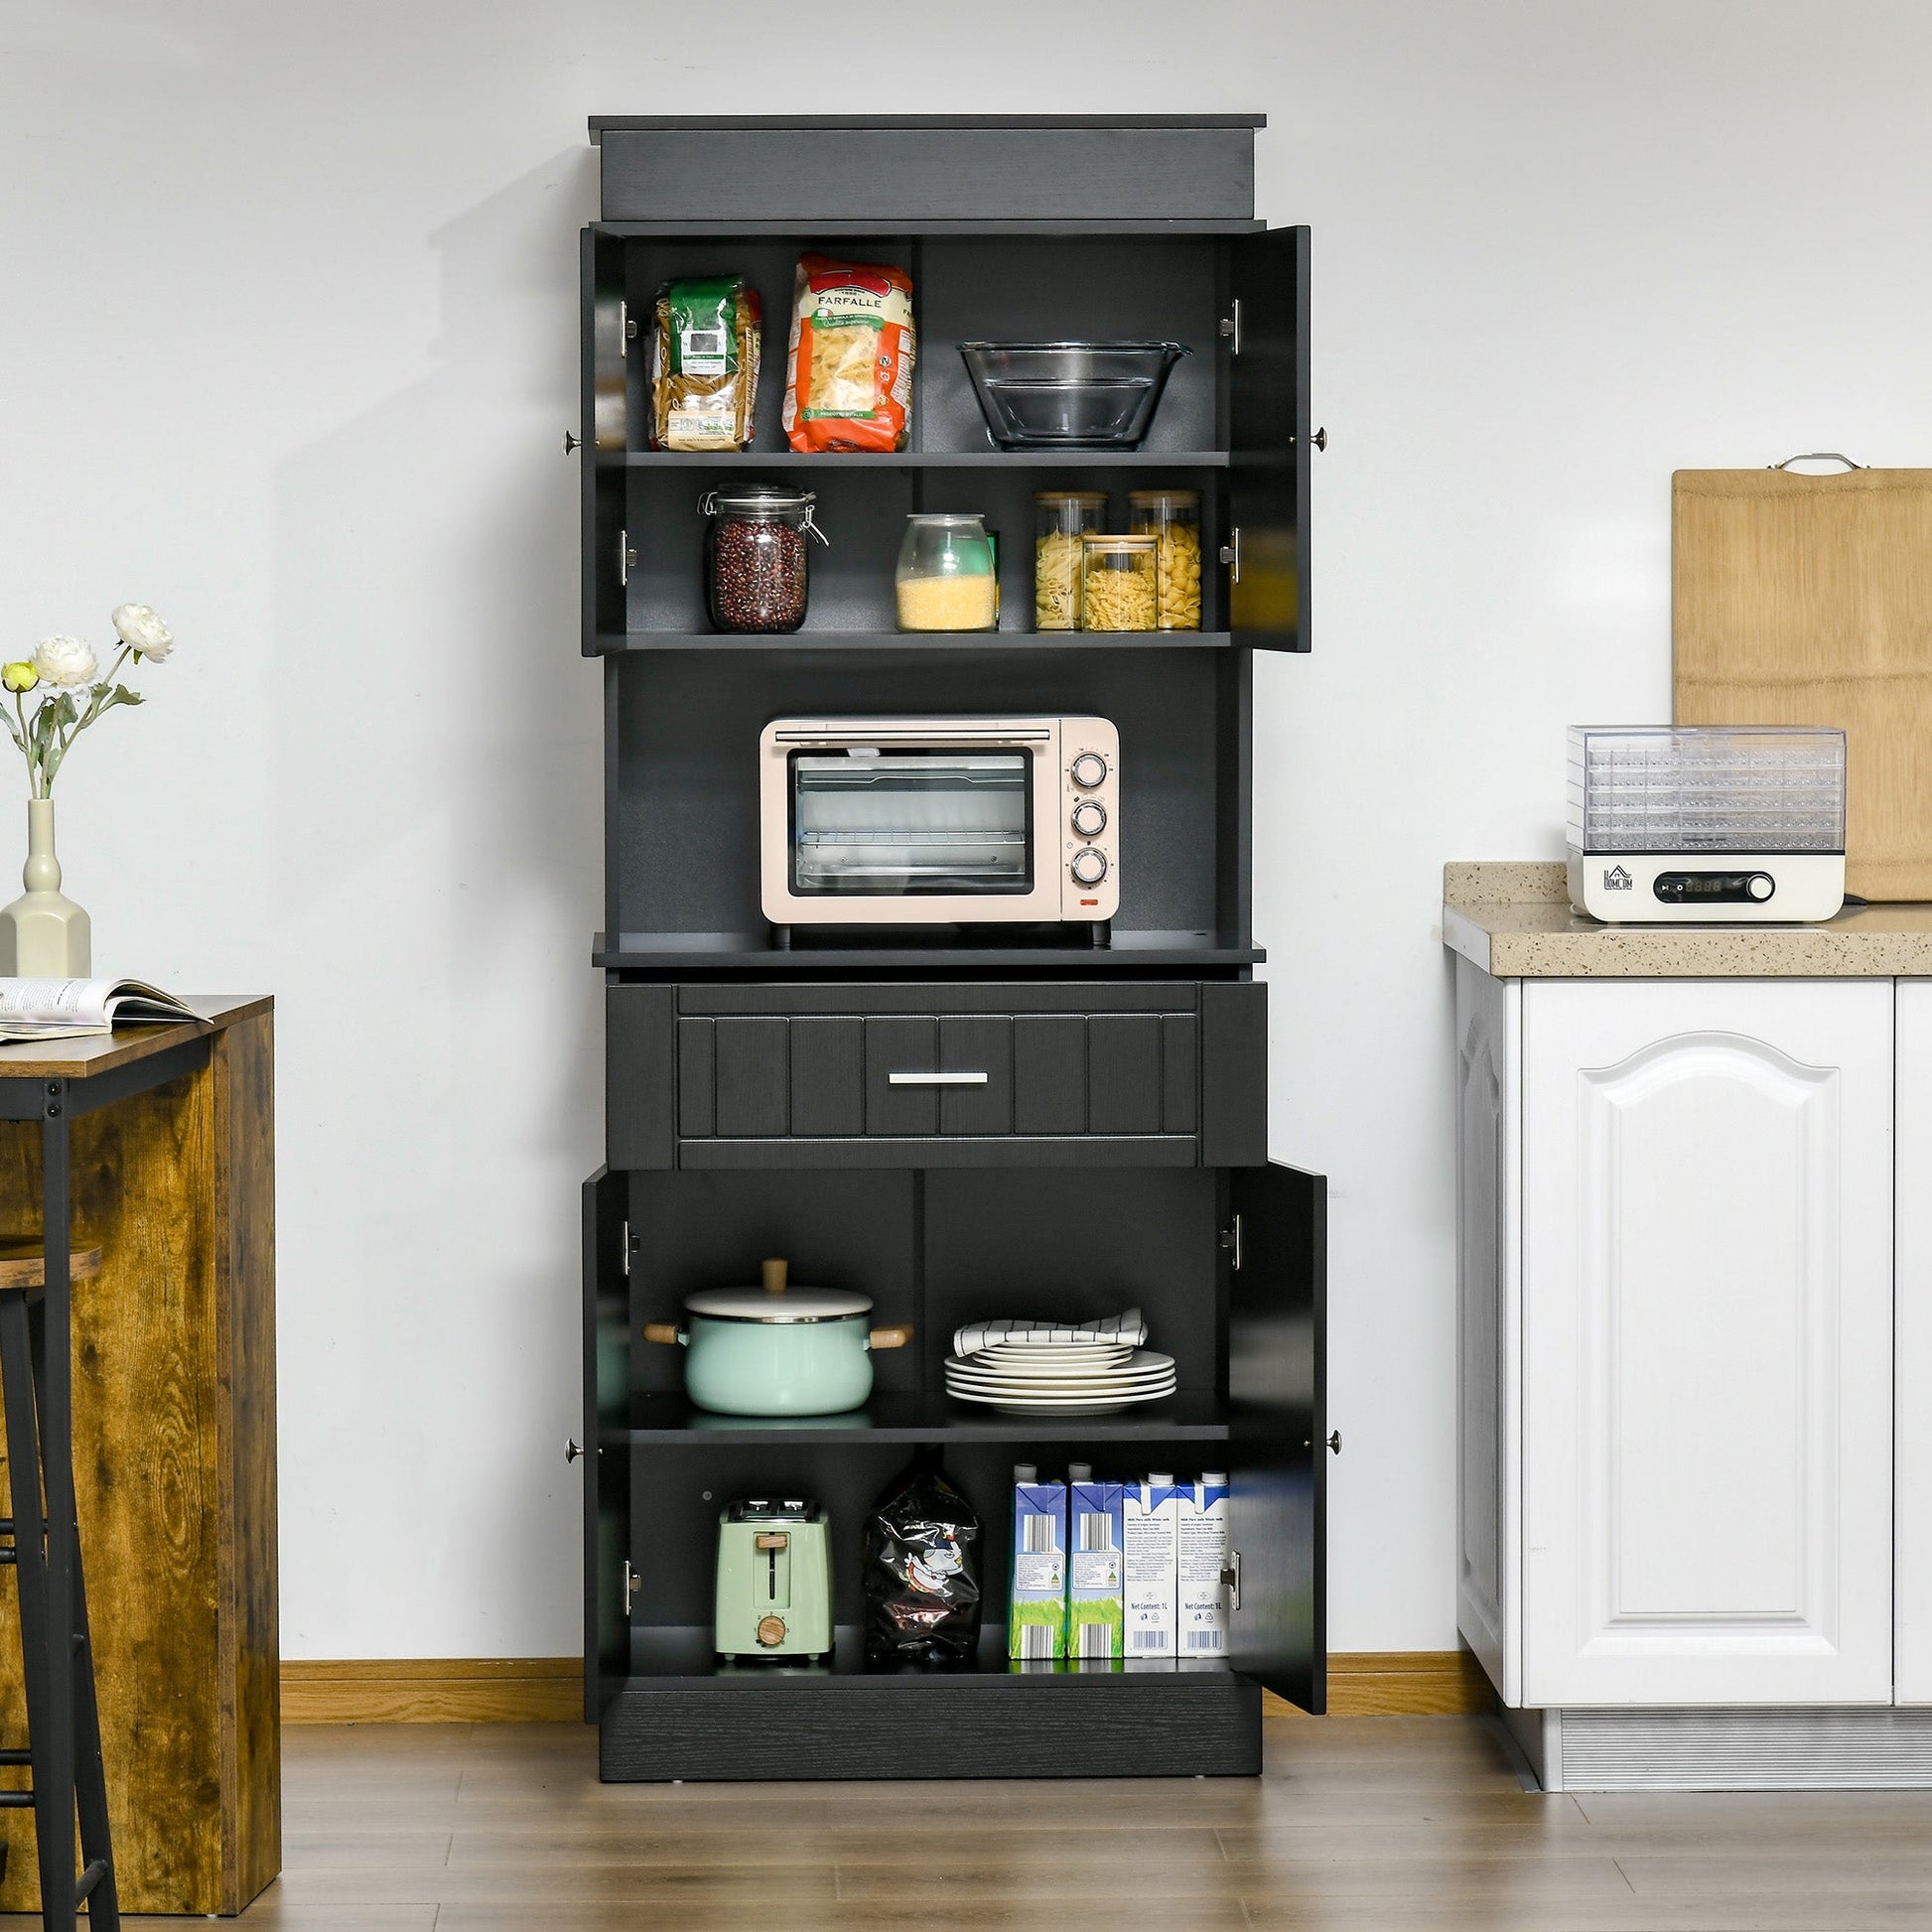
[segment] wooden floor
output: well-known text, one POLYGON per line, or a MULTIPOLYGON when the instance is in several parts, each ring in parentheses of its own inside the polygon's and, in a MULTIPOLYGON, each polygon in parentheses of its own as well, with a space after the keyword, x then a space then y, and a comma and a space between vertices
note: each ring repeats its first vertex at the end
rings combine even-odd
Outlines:
MULTIPOLYGON (((1460 1927, 1476 1932, 1844 1932, 1932 1925, 1932 1794, 1528 1796, 1483 1720, 1430 1719, 1272 1720, 1265 1779, 994 1784, 606 1786, 596 1780, 592 1732, 565 1725, 303 1726, 287 1731, 286 1875, 236 1924, 259 1932, 811 1932, 811 1928, 1041 1928, 1043 1932, 1325 1928, 1378 1932, 1460 1927)), ((181 1920, 138 1919, 127 1924, 181 1930, 181 1920)))

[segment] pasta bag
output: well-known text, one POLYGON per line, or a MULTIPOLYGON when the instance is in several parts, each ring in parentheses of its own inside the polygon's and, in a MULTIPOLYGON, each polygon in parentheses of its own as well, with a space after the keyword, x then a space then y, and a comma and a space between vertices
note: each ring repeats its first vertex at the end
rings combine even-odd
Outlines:
POLYGON ((691 452, 740 450, 750 446, 755 436, 755 411, 761 344, 759 297, 743 278, 682 279, 664 284, 656 296, 649 367, 652 410, 650 446, 656 449, 691 452))
POLYGON ((852 264, 809 252, 799 260, 789 344, 782 421, 791 450, 802 453, 827 451, 894 452, 906 447, 915 349, 911 280, 899 267, 852 264))

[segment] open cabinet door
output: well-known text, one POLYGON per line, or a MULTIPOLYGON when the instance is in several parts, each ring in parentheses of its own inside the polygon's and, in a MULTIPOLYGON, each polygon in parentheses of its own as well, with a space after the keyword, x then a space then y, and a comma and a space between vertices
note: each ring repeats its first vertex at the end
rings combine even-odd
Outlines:
POLYGON ((626 1447, 599 1448, 605 1431, 624 1429, 628 1422, 629 1381, 628 1303, 625 1264, 625 1175, 603 1169, 583 1185, 584 1292, 584 1387, 583 1453, 586 1624, 584 1645, 586 1723, 598 1723, 604 1704, 629 1672, 629 1638, 623 1568, 630 1544, 630 1457, 626 1447))
POLYGON ((1265 1168, 1228 1169, 1234 1237, 1228 1252, 1230 1438, 1229 1549, 1238 1584, 1230 1595, 1230 1657, 1235 1666, 1312 1715, 1325 1711, 1325 1178, 1273 1163, 1265 1168))
POLYGON ((1309 504, 1311 449, 1310 414, 1310 229, 1300 226, 1236 238, 1230 243, 1231 348, 1228 363, 1229 528, 1225 543, 1229 621, 1235 641, 1257 647, 1305 652, 1311 648, 1309 504))

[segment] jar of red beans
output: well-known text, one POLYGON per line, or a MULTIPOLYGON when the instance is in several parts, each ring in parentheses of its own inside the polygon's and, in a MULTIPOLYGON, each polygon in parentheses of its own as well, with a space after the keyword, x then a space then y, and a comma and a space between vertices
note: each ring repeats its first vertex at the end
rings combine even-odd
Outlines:
POLYGON ((807 536, 826 541, 813 522, 814 492, 773 485, 752 485, 708 492, 699 506, 710 519, 706 548, 706 594, 711 621, 718 630, 733 632, 784 632, 798 629, 806 614, 808 585, 807 536))

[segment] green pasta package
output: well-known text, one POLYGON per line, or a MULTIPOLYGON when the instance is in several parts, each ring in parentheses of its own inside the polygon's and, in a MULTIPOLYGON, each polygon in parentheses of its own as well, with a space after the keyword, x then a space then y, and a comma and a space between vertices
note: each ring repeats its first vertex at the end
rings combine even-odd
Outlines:
POLYGON ((743 450, 754 441, 757 390, 761 351, 761 315, 759 294, 741 278, 682 279, 664 284, 656 298, 650 361, 651 448, 693 452, 743 450))

